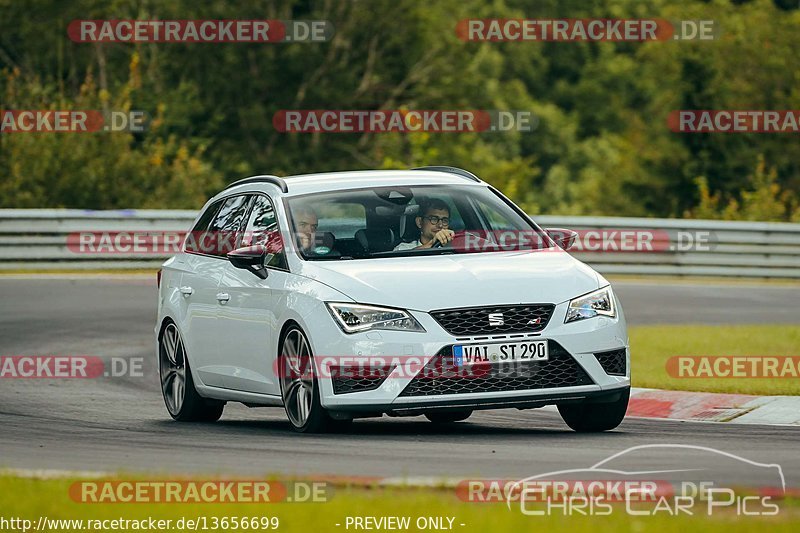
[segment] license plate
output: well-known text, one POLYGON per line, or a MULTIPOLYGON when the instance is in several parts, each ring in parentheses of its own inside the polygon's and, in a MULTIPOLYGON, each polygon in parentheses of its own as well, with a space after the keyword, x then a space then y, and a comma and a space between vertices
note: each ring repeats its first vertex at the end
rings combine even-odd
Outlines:
POLYGON ((511 362, 546 361, 549 354, 547 340, 538 340, 534 341, 472 345, 454 345, 453 352, 455 365, 459 367, 480 364, 499 364, 511 362))

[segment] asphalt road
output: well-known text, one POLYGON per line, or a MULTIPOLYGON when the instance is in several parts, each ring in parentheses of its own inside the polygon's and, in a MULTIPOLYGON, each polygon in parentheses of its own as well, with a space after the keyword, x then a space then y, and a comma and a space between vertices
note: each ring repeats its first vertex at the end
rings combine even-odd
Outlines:
MULTIPOLYGON (((380 476, 426 476, 518 478, 561 469, 586 467, 633 446, 670 443, 704 446, 739 455, 751 461, 781 464, 789 486, 800 487, 800 428, 672 422, 628 418, 617 431, 598 435, 573 434, 554 412, 544 410, 479 412, 464 423, 440 428, 420 418, 358 420, 348 433, 329 435, 299 435, 292 433, 281 409, 229 405, 218 424, 180 424, 170 421, 159 394, 152 348, 152 331, 155 318, 155 288, 153 280, 60 280, 4 278, 0 280, 0 355, 90 354, 103 357, 144 358, 144 375, 137 377, 66 380, 0 379, 0 468, 162 472, 224 474, 326 474, 380 476)), ((630 323, 797 323, 796 302, 800 300, 800 288, 737 285, 715 286, 625 282, 616 284, 630 323)), ((705 458, 702 465, 735 484, 772 484, 745 462, 705 458)), ((647 449, 629 460, 632 469, 685 469, 689 453, 647 449)))

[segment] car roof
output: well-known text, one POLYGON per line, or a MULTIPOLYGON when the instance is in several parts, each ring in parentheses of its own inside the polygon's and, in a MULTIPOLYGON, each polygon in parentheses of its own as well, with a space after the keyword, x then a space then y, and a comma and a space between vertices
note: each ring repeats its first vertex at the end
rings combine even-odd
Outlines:
POLYGON ((250 191, 260 191, 267 192, 274 196, 279 195, 288 197, 318 192, 387 186, 453 185, 487 186, 482 182, 477 182, 464 176, 443 171, 421 170, 364 170, 320 173, 289 176, 282 178, 288 188, 287 192, 281 194, 279 185, 280 179, 259 181, 254 177, 239 185, 233 185, 223 191, 226 195, 250 191))

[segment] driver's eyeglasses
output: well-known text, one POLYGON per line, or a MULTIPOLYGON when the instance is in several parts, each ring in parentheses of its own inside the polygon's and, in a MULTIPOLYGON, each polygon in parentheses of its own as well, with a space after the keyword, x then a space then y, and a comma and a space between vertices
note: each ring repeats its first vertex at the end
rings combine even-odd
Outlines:
POLYGON ((437 225, 441 222, 442 226, 449 226, 450 219, 447 217, 441 217, 433 215, 429 216, 421 217, 425 220, 429 221, 432 225, 437 225))

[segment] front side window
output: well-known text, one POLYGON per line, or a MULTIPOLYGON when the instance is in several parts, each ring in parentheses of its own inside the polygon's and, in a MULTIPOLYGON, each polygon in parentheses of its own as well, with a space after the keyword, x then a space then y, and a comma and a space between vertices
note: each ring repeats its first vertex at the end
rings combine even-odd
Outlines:
POLYGON ((256 195, 254 203, 242 237, 240 246, 267 246, 271 252, 266 266, 280 269, 288 270, 286 255, 282 242, 274 206, 268 197, 261 195, 256 195))
POLYGON ((502 209, 498 209, 498 204, 491 204, 479 199, 476 202, 478 208, 485 218, 488 224, 493 231, 508 230, 513 230, 517 228, 513 223, 505 214, 505 205, 502 209))
POLYGON ((549 246, 549 241, 540 228, 532 224, 506 201, 485 186, 465 184, 371 188, 309 194, 287 200, 287 207, 298 251, 302 258, 310 260, 361 259, 443 253, 474 253, 539 249, 549 246))

